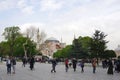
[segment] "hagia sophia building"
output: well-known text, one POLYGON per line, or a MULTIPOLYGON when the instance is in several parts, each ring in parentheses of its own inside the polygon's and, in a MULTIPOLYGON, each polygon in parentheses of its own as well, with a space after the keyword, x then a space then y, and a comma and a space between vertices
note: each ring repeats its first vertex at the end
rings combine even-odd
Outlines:
POLYGON ((116 54, 116 57, 120 56, 120 45, 118 45, 118 47, 114 50, 116 54))
POLYGON ((58 50, 63 49, 61 48, 65 48, 66 44, 64 42, 63 44, 61 40, 61 42, 55 38, 53 37, 51 37, 47 39, 44 44, 44 47, 41 52, 43 53, 41 54, 50 58, 52 58, 54 53, 58 50))

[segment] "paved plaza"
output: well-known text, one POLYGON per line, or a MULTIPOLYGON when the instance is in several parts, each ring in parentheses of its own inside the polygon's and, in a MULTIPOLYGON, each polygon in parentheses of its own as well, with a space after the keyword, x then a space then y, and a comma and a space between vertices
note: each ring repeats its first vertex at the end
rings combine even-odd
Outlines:
POLYGON ((58 64, 56 68, 57 73, 56 71, 56 73, 52 73, 50 72, 51 68, 51 64, 39 63, 35 63, 35 70, 31 71, 29 68, 29 65, 26 65, 26 67, 22 67, 22 63, 21 62, 17 62, 16 69, 16 74, 14 74, 8 75, 6 72, 6 68, 5 63, 0 64, 0 80, 120 80, 120 73, 114 73, 114 75, 108 75, 107 73, 107 69, 104 69, 100 67, 97 67, 97 70, 95 74, 92 73, 92 67, 90 66, 85 66, 84 71, 85 69, 84 73, 81 73, 81 69, 78 65, 77 67, 77 71, 75 73, 72 68, 71 69, 70 67, 68 72, 65 72, 65 68, 63 64, 58 64))

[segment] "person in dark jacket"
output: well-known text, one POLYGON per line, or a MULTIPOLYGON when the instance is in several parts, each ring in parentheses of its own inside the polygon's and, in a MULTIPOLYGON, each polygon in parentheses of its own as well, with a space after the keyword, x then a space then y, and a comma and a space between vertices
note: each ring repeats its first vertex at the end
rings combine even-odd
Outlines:
POLYGON ((84 72, 84 59, 82 59, 80 63, 81 68, 81 72, 84 72))
POLYGON ((34 66, 35 60, 33 56, 30 58, 29 64, 30 62, 30 70, 33 70, 34 68, 34 66))
POLYGON ((113 76, 113 65, 112 60, 109 60, 108 65, 108 69, 107 74, 112 74, 113 76))
POLYGON ((22 60, 22 64, 23 62, 22 66, 24 66, 24 68, 27 62, 27 60, 25 56, 22 60))
POLYGON ((74 71, 75 73, 76 69, 77 61, 74 57, 72 61, 74 71))
POLYGON ((52 68, 51 73, 54 72, 56 72, 56 69, 55 71, 56 65, 57 63, 55 59, 53 59, 51 60, 52 64, 52 68))
POLYGON ((11 66, 13 70, 13 74, 15 74, 15 73, 16 67, 15 69, 16 65, 16 61, 14 57, 12 57, 11 62, 11 66))

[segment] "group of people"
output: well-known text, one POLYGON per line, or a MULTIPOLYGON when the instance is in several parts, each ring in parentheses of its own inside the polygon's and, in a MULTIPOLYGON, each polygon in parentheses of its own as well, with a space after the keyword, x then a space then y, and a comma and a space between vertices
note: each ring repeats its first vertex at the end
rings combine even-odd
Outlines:
MULTIPOLYGON (((120 60, 114 60, 114 62, 111 60, 107 60, 109 61, 104 60, 103 62, 102 60, 102 64, 103 68, 108 68, 107 73, 108 74, 113 74, 114 72, 115 71, 120 72, 120 60)), ((81 67, 81 72, 84 72, 84 66, 85 62, 84 59, 81 59, 81 61, 76 61, 78 60, 74 58, 70 60, 69 59, 65 59, 64 62, 65 66, 65 70, 67 73, 70 66, 71 68, 71 64, 75 73, 77 65, 81 67)), ((11 70, 12 71, 14 71, 12 73, 15 74, 15 70, 16 60, 13 56, 9 57, 8 57, 6 61, 7 70, 7 74, 11 74, 11 70)), ((23 64, 22 64, 25 68, 25 66, 28 62, 30 65, 29 67, 31 71, 32 70, 34 69, 35 60, 33 55, 31 58, 30 56, 27 60, 25 57, 22 59, 23 64)), ((51 62, 52 66, 51 73, 56 72, 56 69, 55 69, 58 62, 57 63, 56 59, 52 59, 51 62)), ((98 59, 94 58, 91 60, 91 62, 93 69, 93 73, 95 73, 96 72, 97 60, 98 59)))
MULTIPOLYGON (((73 68, 74 72, 76 71, 76 68, 78 63, 78 66, 80 66, 81 67, 81 72, 84 72, 84 64, 85 64, 85 60, 83 59, 81 61, 78 61, 74 58, 71 60, 71 62, 69 62, 69 59, 66 59, 64 60, 64 64, 65 64, 65 71, 68 72, 69 67, 71 67, 72 64, 72 68, 73 68)), ((107 74, 113 74, 114 73, 114 71, 120 72, 120 60, 118 60, 113 62, 113 60, 109 60, 107 61, 107 64, 105 64, 103 65, 105 67, 109 70, 107 70, 107 74), (107 65, 105 66, 105 65, 107 65), (107 66, 107 67, 106 66, 107 66)), ((91 64, 93 69, 93 73, 95 74, 96 73, 96 67, 97 67, 98 63, 97 63, 98 62, 96 58, 94 58, 91 60, 91 64)), ((52 60, 52 69, 51 72, 56 72, 55 68, 57 63, 56 63, 55 59, 52 60)))
POLYGON ((27 63, 31 65, 29 66, 30 70, 33 70, 34 68, 35 60, 34 56, 33 56, 26 58, 27 57, 23 57, 22 62, 23 63, 22 65, 24 68, 27 63))
MULTIPOLYGON (((16 70, 16 61, 15 57, 11 56, 7 57, 6 63, 7 69, 7 74, 11 74, 11 73, 15 74, 16 70)), ((25 59, 27 58, 23 57, 22 62, 24 63, 21 65, 25 67, 26 64, 29 63, 30 67, 29 65, 30 70, 33 70, 34 68, 35 61, 34 56, 30 57, 28 58, 30 59, 25 59)))
POLYGON ((7 70, 7 74, 11 74, 11 68, 13 71, 12 73, 15 74, 15 70, 16 60, 13 56, 11 56, 7 58, 6 62, 7 70))
MULTIPOLYGON (((69 64, 69 60, 67 59, 65 59, 65 71, 68 72, 69 65, 70 66, 73 65, 74 73, 76 71, 77 61, 74 57, 71 64, 70 62, 70 65, 69 64)), ((56 72, 56 67, 57 63, 56 59, 52 59, 51 62, 52 66, 51 73, 56 72)))
POLYGON ((71 59, 73 60, 65 59, 65 70, 67 73, 70 66, 71 68, 71 64, 75 73, 77 66, 78 63, 78 66, 82 67, 81 68, 81 72, 84 72, 84 64, 85 62, 83 58, 82 60, 78 62, 75 58, 71 59))
POLYGON ((113 59, 115 60, 103 60, 102 63, 103 68, 108 68, 107 74, 108 73, 109 74, 113 74, 114 72, 118 72, 119 74, 120 70, 120 60, 113 59))
POLYGON ((114 60, 115 70, 115 71, 119 73, 120 71, 120 60, 114 60))

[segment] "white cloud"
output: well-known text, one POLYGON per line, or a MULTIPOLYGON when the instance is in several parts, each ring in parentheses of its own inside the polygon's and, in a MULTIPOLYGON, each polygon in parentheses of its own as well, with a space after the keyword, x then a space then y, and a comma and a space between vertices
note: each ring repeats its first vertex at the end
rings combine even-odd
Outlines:
POLYGON ((26 2, 24 1, 26 0, 19 0, 17 4, 19 8, 23 8, 27 6, 26 2))
POLYGON ((26 15, 30 15, 34 13, 34 9, 33 11, 34 7, 32 5, 28 5, 26 0, 22 0, 18 1, 18 5, 17 3, 19 9, 22 10, 20 11, 26 15))
POLYGON ((43 23, 24 23, 26 24, 19 25, 21 30, 21 32, 25 32, 27 28, 30 28, 31 26, 36 28, 40 28, 38 29, 43 30, 45 26, 45 24, 43 23))
POLYGON ((28 6, 26 7, 25 7, 21 10, 24 14, 28 15, 32 15, 34 13, 33 8, 32 6, 28 6))
POLYGON ((33 11, 34 7, 32 7, 36 5, 28 5, 27 2, 29 1, 25 0, 2 0, 4 1, 0 1, 0 11, 10 10, 10 8, 12 12, 12 9, 20 9, 20 10, 22 13, 27 15, 32 14, 34 13, 34 9, 33 11))
POLYGON ((61 1, 57 2, 56 0, 41 0, 41 5, 40 3, 41 7, 41 11, 46 11, 53 10, 51 11, 57 10, 62 8, 63 2, 59 2, 61 1))
POLYGON ((17 5, 15 3, 17 2, 14 0, 1 0, 0 3, 0 11, 2 11, 10 9, 15 7, 17 5))

